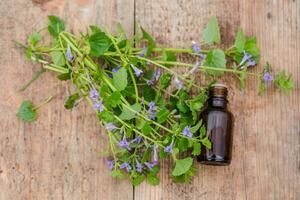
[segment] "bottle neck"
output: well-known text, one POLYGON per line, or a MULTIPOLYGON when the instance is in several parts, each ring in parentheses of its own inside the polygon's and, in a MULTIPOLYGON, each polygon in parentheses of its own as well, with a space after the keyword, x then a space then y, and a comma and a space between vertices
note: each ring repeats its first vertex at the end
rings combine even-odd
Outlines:
POLYGON ((210 107, 217 108, 226 109, 227 107, 227 103, 228 103, 227 99, 219 97, 210 97, 208 101, 208 106, 210 107))

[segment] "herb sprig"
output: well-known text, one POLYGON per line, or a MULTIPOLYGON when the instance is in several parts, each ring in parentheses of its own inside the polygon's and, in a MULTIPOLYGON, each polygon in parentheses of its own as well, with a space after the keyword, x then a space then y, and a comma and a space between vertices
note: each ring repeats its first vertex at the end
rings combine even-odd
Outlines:
MULTIPOLYGON (((218 21, 216 17, 212 17, 206 26, 203 33, 203 40, 199 43, 195 42, 188 48, 166 48, 158 47, 153 37, 141 27, 141 37, 138 33, 132 38, 127 38, 122 27, 118 24, 118 33, 114 35, 96 26, 90 26, 89 31, 78 36, 66 31, 64 22, 56 16, 49 16, 48 31, 52 38, 51 43, 42 43, 44 35, 40 30, 29 35, 27 44, 20 44, 25 50, 26 58, 42 64, 42 71, 47 70, 52 71, 58 74, 58 79, 63 81, 68 80, 78 88, 65 102, 66 109, 72 109, 81 99, 85 99, 94 109, 100 123, 106 128, 110 146, 110 157, 106 160, 112 176, 118 178, 129 177, 135 187, 145 180, 152 185, 158 185, 159 160, 169 156, 174 160, 174 166, 171 175, 175 182, 187 182, 196 173, 192 156, 200 155, 202 145, 210 149, 212 145, 206 133, 206 129, 201 120, 197 117, 206 102, 208 85, 196 83, 195 78, 197 73, 203 73, 213 81, 228 73, 236 75, 241 84, 241 88, 245 88, 245 80, 247 76, 253 76, 261 80, 260 95, 266 90, 266 83, 274 81, 269 63, 265 66, 262 73, 247 72, 249 68, 256 65, 260 58, 260 51, 255 37, 246 37, 242 29, 238 29, 234 45, 224 50, 211 45, 221 44, 218 21), (177 60, 177 54, 186 54, 193 57, 195 63, 186 63, 177 60), (187 70, 183 73, 176 72, 175 67, 183 67, 187 70), (195 91, 197 95, 192 95, 191 89, 195 91), (138 49, 135 45, 143 47, 138 49)), ((20 119, 31 122, 37 118, 36 109, 31 102, 25 101, 21 106, 18 115, 20 119)), ((291 76, 287 76, 282 70, 275 78, 275 86, 287 93, 293 88, 291 76)), ((22 90, 29 86, 36 78, 34 77, 22 90)))

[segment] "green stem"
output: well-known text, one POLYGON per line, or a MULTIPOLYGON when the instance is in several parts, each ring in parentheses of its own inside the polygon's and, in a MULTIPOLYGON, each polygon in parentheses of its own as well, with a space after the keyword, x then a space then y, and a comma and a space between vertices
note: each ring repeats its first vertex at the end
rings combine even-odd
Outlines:
POLYGON ((36 80, 46 71, 43 67, 40 71, 36 72, 30 81, 29 81, 17 91, 22 92, 24 91, 36 80))
POLYGON ((37 110, 41 107, 49 103, 53 98, 53 96, 49 96, 49 97, 42 102, 42 103, 37 106, 34 107, 33 110, 37 110))

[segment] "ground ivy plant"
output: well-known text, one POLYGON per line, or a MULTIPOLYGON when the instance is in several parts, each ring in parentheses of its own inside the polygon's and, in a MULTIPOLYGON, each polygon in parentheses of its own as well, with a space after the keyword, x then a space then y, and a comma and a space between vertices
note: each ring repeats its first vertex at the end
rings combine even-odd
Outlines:
MULTIPOLYGON (((95 26, 90 26, 88 32, 75 35, 65 30, 64 22, 56 16, 49 16, 48 33, 51 37, 51 42, 45 42, 45 28, 33 33, 29 36, 27 44, 17 43, 25 49, 26 58, 41 63, 42 69, 20 90, 23 91, 35 80, 46 71, 56 72, 58 80, 64 81, 69 80, 77 89, 64 102, 66 109, 73 109, 83 98, 92 106, 100 124, 106 128, 110 147, 108 152, 107 163, 110 173, 113 177, 120 178, 129 177, 135 187, 145 180, 152 185, 159 185, 158 173, 160 169, 160 160, 167 157, 171 158, 174 164, 171 176, 175 182, 187 182, 196 173, 193 156, 201 155, 201 145, 211 149, 211 143, 206 134, 205 125, 197 118, 207 99, 207 89, 209 85, 201 84, 195 80, 197 74, 201 73, 205 75, 208 82, 215 82, 218 78, 230 73, 236 76, 244 89, 247 76, 253 76, 260 80, 259 94, 263 94, 269 84, 274 83, 276 87, 288 93, 293 87, 292 79, 283 70, 275 76, 268 63, 264 67, 262 73, 254 73, 247 70, 259 63, 260 51, 255 37, 247 37, 241 28, 238 28, 234 44, 225 50, 217 47, 221 42, 218 22, 216 17, 212 17, 204 29, 202 41, 192 43, 188 48, 180 48, 158 47, 153 37, 142 28, 131 38, 127 37, 120 24, 115 35, 108 31, 95 26), (182 62, 176 58, 178 54, 185 54, 190 57, 191 63, 182 62), (174 68, 181 67, 185 71, 178 73, 174 68)), ((41 106, 35 106, 29 101, 24 101, 19 110, 18 115, 21 120, 32 122, 37 118, 37 109, 41 106)), ((41 105, 48 103, 52 98, 48 98, 41 105)))

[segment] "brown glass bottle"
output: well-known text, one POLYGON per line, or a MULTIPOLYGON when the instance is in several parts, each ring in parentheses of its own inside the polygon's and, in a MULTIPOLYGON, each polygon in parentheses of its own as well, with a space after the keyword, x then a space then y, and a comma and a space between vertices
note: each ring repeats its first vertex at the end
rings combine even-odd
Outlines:
POLYGON ((227 99, 227 87, 222 84, 214 84, 209 90, 209 97, 207 103, 206 109, 200 114, 200 119, 202 119, 206 127, 206 132, 212 144, 211 150, 202 145, 201 150, 201 154, 197 158, 198 161, 203 164, 214 165, 229 165, 231 161, 232 143, 232 135, 233 119, 233 115, 227 109, 228 100, 227 99))

